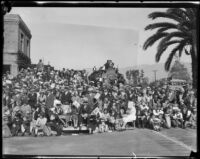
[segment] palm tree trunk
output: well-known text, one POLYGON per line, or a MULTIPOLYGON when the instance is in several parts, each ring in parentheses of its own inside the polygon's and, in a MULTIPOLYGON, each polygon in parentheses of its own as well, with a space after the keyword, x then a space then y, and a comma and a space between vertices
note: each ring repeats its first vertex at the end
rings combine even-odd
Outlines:
POLYGON ((195 28, 192 32, 193 40, 193 44, 191 52, 192 68, 192 72, 193 84, 193 88, 197 88, 197 78, 198 78, 197 74, 198 64, 197 49, 197 31, 195 28))
POLYGON ((198 79, 197 74, 198 64, 197 57, 196 57, 194 52, 195 52, 193 48, 192 50, 191 56, 192 62, 192 73, 193 85, 192 83, 193 87, 193 88, 197 88, 197 77, 198 79))

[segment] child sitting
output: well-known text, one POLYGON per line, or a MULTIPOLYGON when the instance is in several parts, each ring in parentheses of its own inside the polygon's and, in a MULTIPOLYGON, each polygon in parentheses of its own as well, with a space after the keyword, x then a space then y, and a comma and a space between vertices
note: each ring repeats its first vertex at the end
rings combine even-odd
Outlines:
POLYGON ((40 113, 39 118, 37 118, 35 132, 35 136, 36 136, 40 135, 38 133, 39 130, 42 130, 42 133, 45 135, 49 136, 50 135, 48 131, 48 129, 46 125, 47 121, 47 119, 44 115, 44 113, 40 113))
POLYGON ((110 116, 108 120, 109 125, 109 129, 113 131, 115 130, 116 117, 115 116, 115 111, 111 111, 110 115, 109 113, 110 116))
POLYGON ((99 130, 100 133, 105 132, 109 131, 108 130, 108 125, 106 123, 107 119, 104 113, 103 111, 102 113, 101 109, 99 113, 100 117, 99 130))
POLYGON ((154 116, 156 115, 152 114, 151 115, 149 119, 150 128, 156 131, 160 131, 161 130, 160 127, 160 119, 154 116))

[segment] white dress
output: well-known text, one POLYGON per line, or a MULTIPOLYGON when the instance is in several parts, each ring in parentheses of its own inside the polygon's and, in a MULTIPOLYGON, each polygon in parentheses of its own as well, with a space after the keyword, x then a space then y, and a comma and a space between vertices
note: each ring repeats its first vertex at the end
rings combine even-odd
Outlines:
POLYGON ((131 105, 133 106, 129 106, 129 114, 126 116, 122 118, 125 123, 131 122, 136 120, 136 111, 135 106, 131 105))

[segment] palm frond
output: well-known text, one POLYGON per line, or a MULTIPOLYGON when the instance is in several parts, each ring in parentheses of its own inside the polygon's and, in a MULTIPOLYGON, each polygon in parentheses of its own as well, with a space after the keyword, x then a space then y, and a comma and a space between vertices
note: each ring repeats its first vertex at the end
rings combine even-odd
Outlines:
POLYGON ((166 50, 169 46, 177 43, 181 43, 181 40, 179 40, 167 41, 166 43, 165 39, 166 38, 162 39, 158 45, 157 50, 156 57, 155 58, 156 62, 159 62, 161 56, 166 50))
POLYGON ((183 39, 187 37, 187 33, 183 33, 183 32, 178 31, 176 32, 172 32, 168 34, 165 38, 166 38, 165 41, 170 41, 170 39, 175 38, 182 38, 183 39))
POLYGON ((158 28, 157 33, 160 33, 165 31, 169 29, 170 28, 164 27, 159 29, 158 28))
POLYGON ((194 29, 193 28, 193 23, 192 25, 191 21, 184 21, 179 24, 179 25, 188 30, 194 29))
POLYGON ((178 46, 174 48, 169 55, 166 62, 165 63, 165 70, 168 71, 169 71, 171 64, 171 63, 173 59, 173 58, 178 50, 179 50, 179 46, 178 46))
POLYGON ((164 12, 154 12, 150 14, 147 16, 153 20, 157 18, 166 18, 170 19, 175 20, 175 21, 180 23, 182 20, 178 17, 175 15, 164 12))
POLYGON ((177 25, 172 23, 164 22, 160 22, 162 23, 156 23, 150 24, 145 27, 145 30, 151 30, 159 28, 166 28, 171 29, 169 28, 177 29, 177 25))
POLYGON ((190 17, 187 16, 186 11, 180 8, 171 8, 167 10, 167 13, 176 15, 176 16, 180 18, 180 20, 185 21, 189 21, 190 17))
POLYGON ((182 43, 179 44, 179 57, 183 56, 182 55, 183 49, 185 48, 187 41, 188 40, 183 40, 182 43))
POLYGON ((170 33, 156 33, 154 34, 148 38, 145 42, 143 46, 144 51, 145 50, 149 47, 153 45, 156 41, 161 39, 169 34, 170 33))

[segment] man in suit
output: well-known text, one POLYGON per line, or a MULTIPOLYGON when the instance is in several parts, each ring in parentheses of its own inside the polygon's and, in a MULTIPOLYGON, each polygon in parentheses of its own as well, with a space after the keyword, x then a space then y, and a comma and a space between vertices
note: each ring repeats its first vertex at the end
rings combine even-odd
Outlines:
POLYGON ((61 103, 63 104, 67 102, 67 103, 71 103, 72 101, 72 95, 70 91, 68 90, 69 88, 68 87, 64 89, 61 94, 61 103))
POLYGON ((45 104, 47 108, 49 108, 53 107, 55 96, 53 93, 53 90, 49 90, 48 93, 46 100, 46 104, 45 104))

